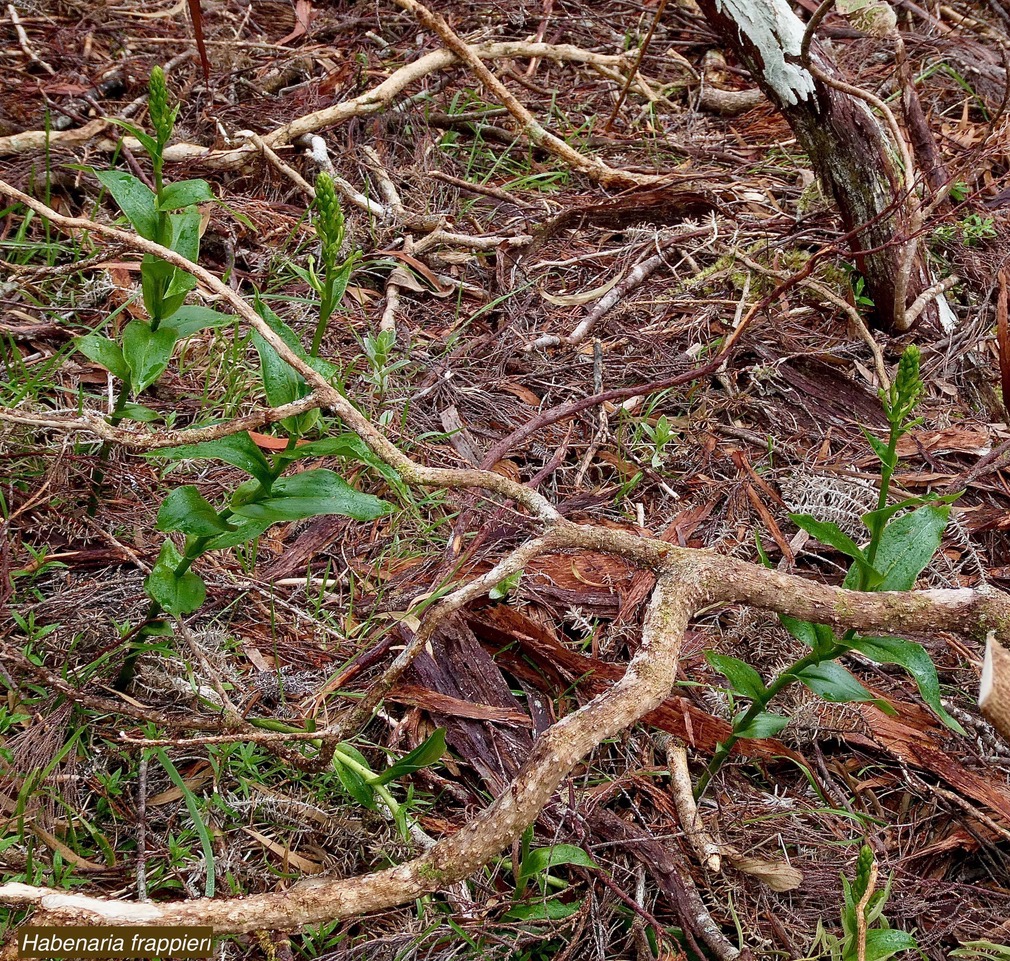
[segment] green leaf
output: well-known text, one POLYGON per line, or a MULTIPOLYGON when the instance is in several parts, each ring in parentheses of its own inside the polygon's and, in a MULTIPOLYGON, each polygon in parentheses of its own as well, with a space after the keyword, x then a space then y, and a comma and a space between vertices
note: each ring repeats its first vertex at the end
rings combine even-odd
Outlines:
POLYGON ((942 535, 948 521, 950 506, 939 507, 927 506, 920 508, 893 521, 884 529, 874 561, 874 566, 880 574, 880 580, 873 588, 878 591, 911 591, 919 574, 928 564, 942 543, 942 535))
POLYGON ((216 882, 215 849, 213 839, 200 811, 194 794, 174 765, 163 748, 155 747, 154 753, 175 786, 182 794, 195 830, 200 839, 203 852, 206 873, 205 886, 205 897, 210 898, 214 897, 216 882))
POLYGON ((143 423, 150 423, 159 419, 161 415, 156 411, 144 405, 132 402, 125 402, 120 406, 119 410, 123 418, 143 423))
POLYGON ((268 403, 274 408, 291 402, 307 394, 309 389, 303 378, 281 359, 272 346, 259 333, 253 332, 252 341, 259 355, 260 361, 261 377, 268 403))
POLYGON ((922 498, 906 498, 900 502, 878 510, 869 511, 861 516, 861 521, 871 532, 874 528, 873 524, 879 523, 883 526, 896 514, 910 507, 916 507, 923 503, 922 498))
POLYGON ((124 383, 129 384, 131 379, 129 368, 119 345, 107 337, 91 334, 80 338, 76 342, 77 349, 89 359, 105 368, 124 383))
POLYGON ((199 178, 172 183, 164 187, 162 192, 159 206, 162 211, 170 211, 193 205, 216 200, 208 182, 199 178))
POLYGON ((166 292, 175 269, 165 261, 150 254, 146 254, 141 260, 141 275, 142 291, 145 309, 151 318, 164 318, 172 312, 166 309, 166 292))
MULTIPOLYGON (((172 238, 171 249, 193 263, 197 262, 199 253, 201 214, 197 211, 169 215, 169 220, 172 226, 172 238)), ((186 280, 189 285, 188 289, 195 285, 197 279, 187 272, 176 269, 176 273, 186 280)), ((180 278, 179 283, 183 282, 180 278)))
POLYGON ((584 899, 580 899, 570 902, 563 902, 556 898, 552 898, 545 901, 539 901, 531 904, 519 905, 512 908, 503 915, 506 919, 523 922, 552 921, 563 920, 578 912, 584 899))
POLYGON ((227 549, 252 540, 261 535, 271 526, 271 522, 252 521, 241 525, 235 529, 214 538, 205 545, 204 551, 227 549))
POLYGON ((964 729, 946 710, 940 702, 940 687, 936 669, 929 655, 922 645, 904 639, 885 637, 867 637, 857 636, 846 643, 874 662, 882 664, 896 664, 904 668, 914 679, 923 700, 949 729, 963 735, 967 734, 964 729))
POLYGON ((138 140, 151 158, 160 153, 156 140, 139 127, 124 120, 112 117, 105 117, 105 121, 120 127, 125 130, 138 140))
POLYGON ((327 282, 331 287, 332 302, 335 307, 341 304, 358 258, 353 254, 333 273, 327 275, 327 282))
POLYGON ((274 333, 295 353, 300 357, 307 360, 308 356, 296 332, 281 319, 260 297, 256 296, 254 302, 254 306, 257 312, 274 333))
MULTIPOLYGON (((309 393, 309 388, 301 375, 294 371, 262 336, 254 332, 252 336, 253 343, 260 357, 261 375, 268 403, 272 406, 278 406, 298 399, 309 393)), ((301 359, 310 361, 296 333, 257 296, 254 308, 278 337, 301 359)), ((309 417, 285 418, 280 424, 291 434, 299 434, 310 428, 309 417)), ((317 412, 309 412, 312 417, 318 417, 317 412)))
POLYGON ((241 469, 253 477, 268 490, 273 481, 273 475, 270 465, 263 454, 245 431, 216 440, 155 451, 148 456, 158 456, 173 460, 217 459, 241 469))
POLYGON ((238 507, 262 499, 268 492, 257 478, 252 477, 244 481, 233 490, 230 500, 229 505, 233 511, 238 507))
POLYGON ((213 507, 202 495, 195 486, 187 485, 175 489, 166 496, 162 503, 157 516, 157 528, 162 531, 178 531, 202 537, 214 535, 231 530, 230 526, 221 518, 213 507))
POLYGON ((816 626, 811 622, 802 620, 786 615, 779 615, 779 619, 782 624, 792 636, 813 649, 817 648, 818 640, 816 630, 816 626))
POLYGON ((367 759, 349 743, 341 743, 334 754, 332 763, 345 790, 360 804, 370 810, 377 810, 377 806, 374 796, 374 791, 372 787, 359 772, 342 761, 342 755, 346 756, 366 770, 370 770, 367 759))
POLYGON ((273 485, 268 498, 234 508, 236 514, 253 519, 282 522, 329 514, 347 516, 360 521, 372 520, 389 512, 393 507, 375 496, 356 491, 334 472, 326 469, 316 469, 278 480, 273 485))
POLYGON ((734 734, 740 738, 758 739, 773 736, 779 732, 788 725, 790 718, 766 711, 760 713, 747 725, 738 729, 734 726, 734 734))
POLYGON ((830 660, 808 666, 792 675, 825 700, 834 703, 840 703, 856 701, 876 701, 873 696, 848 670, 836 661, 830 660))
POLYGON ((366 757, 356 748, 350 742, 341 742, 338 748, 338 759, 341 753, 355 762, 363 769, 370 772, 371 777, 376 776, 371 771, 371 767, 366 757))
POLYGON ((868 512, 861 517, 862 522, 869 530, 873 530, 873 524, 881 522, 885 524, 896 514, 906 509, 927 506, 939 507, 952 504, 961 497, 963 492, 958 492, 939 496, 928 495, 924 497, 920 496, 905 498, 898 502, 881 509, 868 512))
MULTIPOLYGON (((195 264, 199 256, 200 230, 201 216, 197 210, 190 213, 170 214, 169 219, 172 229, 172 238, 171 249, 195 264)), ((197 282, 195 277, 187 271, 172 267, 172 273, 165 291, 166 304, 162 316, 167 317, 174 313, 182 304, 187 293, 195 287, 197 282)))
POLYGON ((556 866, 569 864, 587 868, 599 869, 599 865, 580 847, 568 844, 558 844, 532 850, 522 862, 516 884, 517 888, 521 888, 529 879, 556 866))
POLYGON ((422 744, 378 775, 373 783, 378 784, 384 784, 415 772, 436 762, 445 751, 445 728, 439 728, 422 744))
POLYGON ((873 567, 867 562, 862 548, 857 544, 834 523, 821 521, 808 514, 789 514, 790 518, 802 529, 822 542, 835 548, 851 558, 869 575, 875 574, 873 567))
POLYGON ((131 386, 134 393, 139 394, 159 378, 169 363, 176 343, 176 332, 170 328, 161 328, 152 332, 150 327, 145 321, 133 320, 128 324, 123 333, 123 354, 131 373, 131 386))
POLYGON ((378 810, 374 797, 374 792, 364 779, 354 770, 340 763, 338 759, 334 758, 333 764, 342 785, 349 795, 365 808, 371 810, 378 810))
POLYGON ((810 647, 813 651, 834 656, 829 653, 837 646, 838 642, 832 627, 801 620, 785 615, 779 615, 780 621, 793 637, 810 647))
POLYGON ((891 452, 887 444, 876 437, 864 427, 859 427, 865 438, 883 464, 893 469, 897 462, 897 457, 896 453, 891 452))
MULTIPOLYGON (((866 931, 865 948, 865 961, 884 961, 903 951, 913 951, 918 950, 916 939, 908 933, 900 930, 879 928, 866 931)), ((854 949, 851 957, 857 957, 854 949)))
POLYGON ((180 577, 175 572, 184 559, 170 540, 166 540, 162 547, 157 561, 144 583, 146 592, 166 613, 179 616, 196 611, 204 602, 206 591, 204 583, 200 577, 189 570, 180 577))
POLYGON ((110 193, 138 234, 151 241, 157 241, 159 222, 155 193, 141 181, 131 174, 116 170, 95 171, 95 176, 110 193))
POLYGON ((211 308, 198 305, 182 305, 170 317, 166 317, 162 322, 161 327, 169 327, 175 331, 179 340, 190 336, 205 329, 218 328, 232 324, 235 320, 235 316, 221 313, 211 308))
POLYGON ((766 692, 766 687, 757 671, 749 665, 739 659, 712 651, 706 651, 705 656, 710 665, 727 678, 731 685, 734 692, 755 700, 761 699, 766 692))
POLYGON ((286 460, 292 460, 307 457, 327 457, 331 456, 342 457, 368 463, 376 457, 358 435, 350 433, 344 433, 336 436, 322 438, 318 440, 306 443, 302 443, 289 450, 279 452, 278 456, 286 460))

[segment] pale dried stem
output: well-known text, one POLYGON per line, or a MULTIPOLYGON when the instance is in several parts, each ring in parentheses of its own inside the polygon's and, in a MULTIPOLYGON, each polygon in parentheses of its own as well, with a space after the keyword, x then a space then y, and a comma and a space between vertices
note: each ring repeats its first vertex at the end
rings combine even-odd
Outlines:
POLYGON ((635 265, 617 285, 601 297, 570 334, 564 337, 546 334, 540 336, 524 347, 525 352, 560 345, 575 346, 581 344, 610 310, 630 293, 646 281, 666 260, 665 249, 676 243, 678 238, 676 234, 671 234, 655 240, 658 252, 635 265))
POLYGON ((278 155, 263 139, 260 135, 252 132, 247 132, 244 137, 259 149, 268 163, 289 179, 313 201, 315 197, 315 189, 300 173, 282 160, 278 155))
POLYGON ((959 275, 951 275, 933 284, 921 293, 905 312, 906 329, 911 327, 931 301, 940 297, 944 292, 957 284, 960 280, 959 275))
POLYGON ((667 761, 670 773, 670 788, 684 835, 698 860, 709 872, 719 873, 721 869, 721 849, 705 828, 695 800, 685 745, 679 739, 669 738, 666 748, 667 761))
MULTIPOLYGON (((336 173, 325 149, 325 144, 320 137, 312 137, 313 144, 310 154, 320 167, 329 173, 335 189, 346 200, 366 213, 381 220, 387 219, 388 213, 382 205, 370 200, 364 195, 336 173), (316 140, 323 144, 321 151, 316 149, 316 140), (320 152, 325 162, 320 160, 320 152)), ((311 200, 315 200, 315 188, 296 170, 284 162, 274 150, 257 134, 250 132, 244 132, 245 138, 258 147, 266 160, 304 192, 311 200)))
POLYGON ((215 440, 246 430, 252 430, 320 407, 321 403, 314 393, 298 400, 275 408, 268 408, 235 418, 229 421, 204 427, 162 431, 155 433, 144 430, 110 426, 104 416, 88 411, 78 414, 61 415, 57 413, 39 414, 19 412, 11 409, 0 410, 0 420, 50 429, 65 433, 89 433, 101 439, 135 451, 151 451, 215 440))
MULTIPOLYGON (((262 140, 274 150, 290 143, 298 137, 337 125, 355 117, 371 115, 383 109, 405 89, 433 73, 454 66, 460 60, 451 50, 441 49, 428 54, 397 70, 385 80, 363 94, 299 118, 264 135, 262 140)), ((597 63, 625 67, 628 63, 626 56, 597 54, 569 44, 541 44, 517 41, 476 45, 471 49, 482 59, 524 59, 535 57, 554 61, 593 64, 597 63)), ((0 157, 89 142, 109 129, 109 122, 102 117, 76 129, 64 131, 26 131, 0 138, 0 157)), ((260 150, 253 143, 226 150, 215 150, 193 143, 174 143, 166 148, 164 155, 167 162, 199 163, 206 167, 221 169, 235 168, 250 162, 260 150)), ((96 143, 96 149, 113 150, 119 140, 110 136, 96 143)), ((141 145, 131 137, 124 137, 125 143, 132 149, 140 149, 141 145)))
POLYGON ((32 47, 29 39, 14 4, 8 4, 7 11, 15 30, 21 48, 29 60, 39 65, 51 76, 55 75, 55 71, 52 66, 38 56, 32 47))
POLYGON ((583 156, 563 140, 546 130, 533 115, 484 64, 478 47, 467 44, 449 26, 444 19, 416 0, 395 0, 398 6, 413 14, 422 26, 438 35, 450 50, 467 66, 488 92, 506 107, 516 121, 522 134, 534 145, 546 150, 573 168, 604 184, 645 185, 665 181, 663 176, 635 174, 613 168, 595 158, 583 156))

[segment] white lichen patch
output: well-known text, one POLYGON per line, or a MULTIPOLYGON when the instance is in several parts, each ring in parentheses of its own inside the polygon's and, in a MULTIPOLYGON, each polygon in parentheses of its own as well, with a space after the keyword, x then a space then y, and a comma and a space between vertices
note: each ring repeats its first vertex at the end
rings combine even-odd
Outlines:
POLYGON ((717 7, 737 24, 742 34, 749 38, 761 55, 764 66, 764 78, 786 105, 793 105, 814 93, 814 78, 800 63, 787 61, 786 56, 799 57, 804 31, 804 24, 793 12, 786 0, 717 0, 717 7))

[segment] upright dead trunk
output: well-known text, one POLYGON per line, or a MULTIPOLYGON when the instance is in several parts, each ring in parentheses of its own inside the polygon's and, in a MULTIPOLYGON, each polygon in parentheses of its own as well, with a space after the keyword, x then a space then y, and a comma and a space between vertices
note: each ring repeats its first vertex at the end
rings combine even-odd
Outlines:
MULTIPOLYGON (((900 148, 868 103, 818 80, 800 61, 800 49, 805 27, 785 0, 697 0, 703 14, 729 48, 733 50, 787 120, 823 184, 835 199, 847 231, 862 227, 851 242, 854 257, 866 283, 866 290, 876 306, 877 324, 888 330, 907 330, 905 310, 930 284, 929 273, 919 243, 911 239, 916 227, 916 197, 908 197, 900 148), (903 304, 895 302, 907 250, 910 262, 903 304)), ((830 78, 838 75, 836 69, 816 43, 811 45, 811 62, 830 78)), ((936 320, 939 307, 932 303, 922 315, 936 320)))

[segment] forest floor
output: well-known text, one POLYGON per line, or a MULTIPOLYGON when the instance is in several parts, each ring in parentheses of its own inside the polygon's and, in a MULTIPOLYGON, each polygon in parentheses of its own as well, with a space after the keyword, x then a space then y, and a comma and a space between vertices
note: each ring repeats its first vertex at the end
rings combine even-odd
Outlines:
MULTIPOLYGON (((784 121, 732 63, 689 0, 667 6, 640 64, 641 78, 617 105, 627 71, 606 58, 639 51, 657 8, 637 1, 440 3, 437 9, 470 44, 538 40, 600 55, 487 60, 512 93, 574 150, 624 171, 669 174, 668 183, 639 192, 606 188, 515 133, 509 112, 459 63, 435 68, 380 105, 313 123, 316 112, 353 100, 442 44, 412 16, 387 3, 203 2, 210 79, 204 79, 184 4, 29 2, 8 7, 0 59, 0 177, 65 214, 114 223, 118 211, 91 171, 117 167, 149 180, 148 158, 122 147, 105 115, 144 125, 150 68, 161 63, 180 110, 165 178, 206 178, 220 203, 203 205, 201 263, 251 299, 253 291, 309 345, 318 311, 304 270, 319 251, 306 187, 319 173, 319 144, 358 199, 344 198, 347 255, 359 253, 319 354, 338 367, 344 392, 409 455, 430 466, 485 466, 539 489, 563 514, 756 561, 760 549, 779 568, 840 584, 846 558, 796 530, 790 512, 833 521, 859 539, 860 515, 875 506, 878 462, 861 431, 886 432, 873 353, 850 314, 873 320, 837 219, 784 121), (714 373, 689 375, 737 333, 736 347, 714 373), (269 138, 300 117, 317 145, 269 138), (556 407, 609 391, 621 392, 556 418, 556 407), (811 275, 768 296, 818 255, 811 275)), ((251 545, 206 554, 196 565, 208 595, 183 637, 152 639, 126 694, 115 691, 127 634, 149 609, 142 584, 161 548, 157 509, 171 485, 192 483, 209 502, 224 502, 245 475, 227 464, 146 457, 57 429, 0 421, 0 676, 0 868, 5 878, 126 898, 248 894, 281 889, 304 875, 355 875, 405 858, 423 842, 356 798, 345 771, 302 772, 258 743, 186 743, 183 719, 219 731, 215 685, 248 717, 304 726, 339 714, 365 691, 415 629, 420 600, 491 567, 526 531, 521 515, 472 494, 397 490, 354 457, 322 458, 358 489, 397 503, 397 510, 367 523, 332 514, 273 526, 251 545), (122 738, 176 737, 160 754, 122 738), (96 511, 88 508, 101 458, 107 459, 96 511)), ((945 729, 904 671, 849 657, 847 665, 898 713, 788 691, 778 706, 792 721, 775 739, 748 740, 710 784, 699 810, 725 855, 718 874, 698 864, 672 802, 667 751, 682 740, 697 778, 727 730, 732 708, 705 651, 733 654, 770 679, 803 651, 772 616, 718 609, 692 623, 677 689, 659 712, 592 755, 543 813, 529 838, 465 887, 368 918, 222 943, 225 958, 697 958, 705 911, 730 943, 756 957, 840 957, 842 888, 865 841, 876 855, 889 924, 913 933, 930 959, 977 940, 1010 945, 1010 751, 974 707, 982 653, 947 635, 916 637, 935 661, 946 707, 969 734, 945 729), (559 866, 528 852, 554 845, 559 866)), ((1010 588, 1010 429, 999 389, 998 282, 1006 251, 1004 73, 996 33, 1007 32, 1005 6, 898 6, 922 101, 961 203, 925 225, 937 272, 962 278, 948 295, 958 326, 874 336, 889 372, 909 342, 922 349, 922 421, 902 442, 892 496, 964 491, 922 586, 1010 588)), ((542 557, 503 596, 473 604, 441 629, 351 746, 376 771, 444 727, 448 753, 394 787, 408 815, 431 838, 453 831, 511 780, 538 733, 619 676, 637 642, 650 580, 623 560, 587 553, 542 557)), ((97 331, 114 338, 131 317, 143 317, 138 257, 79 231, 69 236, 15 204, 0 211, 0 402, 16 413, 111 409, 112 375, 75 349, 75 338, 97 331)), ((262 405, 259 360, 247 331, 235 323, 191 336, 136 410, 156 430, 214 423, 262 405)), ((886 44, 827 19, 827 37, 849 81, 889 97, 894 63, 886 44)), ((268 454, 286 444, 276 424, 251 435, 268 454)))

